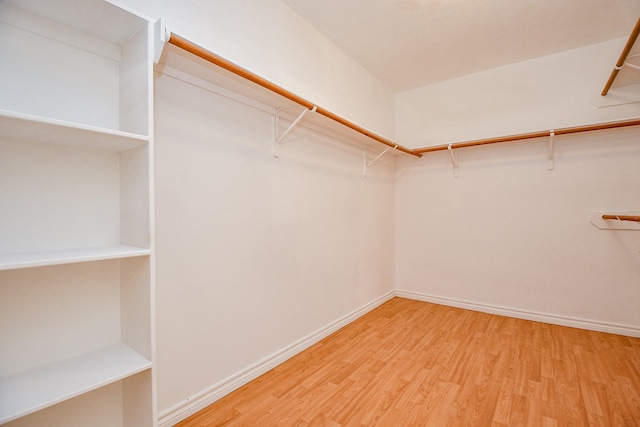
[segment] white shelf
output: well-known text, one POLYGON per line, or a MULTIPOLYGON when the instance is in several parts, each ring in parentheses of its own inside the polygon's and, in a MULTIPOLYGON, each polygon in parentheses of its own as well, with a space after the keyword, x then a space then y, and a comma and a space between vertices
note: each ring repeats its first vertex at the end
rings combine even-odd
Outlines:
POLYGON ((0 138, 16 140, 25 140, 33 142, 62 145, 66 146, 101 149, 112 151, 124 151, 145 144, 149 140, 148 136, 92 126, 51 119, 5 110, 0 110, 0 138))
POLYGON ((144 256, 150 255, 150 249, 124 245, 118 245, 116 246, 49 251, 22 253, 18 253, 0 254, 0 270, 6 270, 37 267, 54 265, 125 258, 144 256))
POLYGON ((39 410, 69 399, 151 368, 151 362, 124 344, 120 343, 103 349, 0 379, 0 424, 11 421, 39 410))

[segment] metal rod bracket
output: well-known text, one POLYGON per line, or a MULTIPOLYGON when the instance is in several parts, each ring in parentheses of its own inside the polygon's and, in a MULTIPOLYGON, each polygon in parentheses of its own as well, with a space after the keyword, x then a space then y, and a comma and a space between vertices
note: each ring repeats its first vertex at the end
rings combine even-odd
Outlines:
POLYGON ((555 131, 551 129, 549 137, 549 147, 547 159, 547 169, 549 170, 553 170, 554 168, 554 143, 555 131))
POLYGON ((280 112, 283 108, 276 109, 275 118, 275 133, 274 144, 272 153, 274 157, 279 158, 280 144, 287 134, 291 131, 297 126, 307 113, 317 111, 317 106, 313 106, 313 109, 304 109, 300 114, 282 134, 278 137, 277 135, 279 127, 280 116, 280 112))
POLYGON ((619 58, 614 67, 601 93, 601 96, 606 96, 614 82, 619 72, 625 63, 626 60, 637 39, 640 34, 640 17, 636 23, 621 53, 619 58))
POLYGON ((452 144, 448 144, 448 150, 450 154, 453 166, 454 173, 454 177, 458 177, 459 176, 459 172, 457 156, 452 148, 452 144))
POLYGON ((398 145, 396 143, 393 147, 389 146, 384 150, 376 157, 372 160, 369 162, 367 162, 367 148, 365 145, 363 156, 364 156, 363 161, 363 177, 367 177, 368 168, 372 166, 375 163, 385 154, 391 149, 397 149, 398 145))
POLYGON ((640 66, 626 62, 622 65, 628 67, 636 71, 640 71, 640 66))

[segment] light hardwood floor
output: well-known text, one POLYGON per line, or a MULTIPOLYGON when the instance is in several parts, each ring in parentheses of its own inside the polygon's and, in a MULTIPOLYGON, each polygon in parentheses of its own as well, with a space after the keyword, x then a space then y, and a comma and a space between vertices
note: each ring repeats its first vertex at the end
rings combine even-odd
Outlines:
POLYGON ((640 339, 521 320, 399 298, 394 298, 305 351, 179 424, 180 427, 195 426, 424 426, 640 426, 640 339))

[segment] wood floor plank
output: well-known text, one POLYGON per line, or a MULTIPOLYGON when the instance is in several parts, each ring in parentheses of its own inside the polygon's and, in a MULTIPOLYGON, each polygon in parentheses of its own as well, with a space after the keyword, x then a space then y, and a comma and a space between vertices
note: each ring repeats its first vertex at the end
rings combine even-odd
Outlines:
POLYGON ((495 407, 494 411, 493 422, 500 424, 507 425, 511 411, 512 403, 514 396, 513 390, 514 386, 514 381, 512 378, 504 377, 501 383, 500 388, 498 401, 495 407))
POLYGON ((394 298, 376 309, 179 424, 180 427, 229 426, 492 426, 640 426, 640 339, 558 326, 476 312, 399 298, 394 298))

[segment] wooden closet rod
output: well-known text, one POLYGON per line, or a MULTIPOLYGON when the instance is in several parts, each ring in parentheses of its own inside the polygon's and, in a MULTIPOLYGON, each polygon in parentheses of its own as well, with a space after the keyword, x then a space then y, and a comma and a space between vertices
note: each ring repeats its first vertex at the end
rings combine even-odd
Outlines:
POLYGON ((606 96, 613 83, 629 54, 636 40, 640 34, 640 18, 639 18, 619 58, 617 63, 612 71, 608 80, 601 94, 602 96, 606 96))
MULTIPOLYGON (((485 139, 449 144, 451 145, 442 145, 413 149, 414 153, 423 153, 448 150, 449 146, 453 149, 471 147, 475 146, 499 143, 530 139, 535 138, 549 137, 552 131, 540 131, 537 132, 485 139)), ((601 130, 640 125, 640 119, 633 119, 624 121, 603 123, 583 126, 559 129, 554 130, 554 135, 564 135, 568 134, 592 131, 601 130)))
POLYGON ((602 214, 602 219, 610 220, 631 221, 636 222, 640 222, 640 216, 626 215, 622 215, 604 214, 603 216, 602 214))
POLYGON ((311 110, 316 106, 316 112, 359 133, 387 146, 408 154, 420 157, 423 156, 410 149, 395 143, 388 139, 376 134, 321 107, 317 106, 313 103, 243 68, 187 40, 172 33, 169 38, 168 42, 203 59, 269 90, 311 110))

